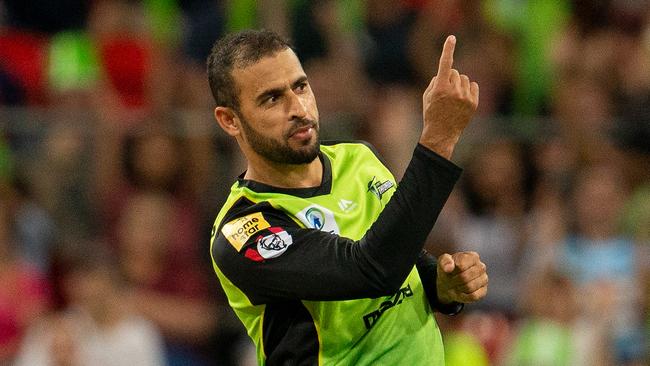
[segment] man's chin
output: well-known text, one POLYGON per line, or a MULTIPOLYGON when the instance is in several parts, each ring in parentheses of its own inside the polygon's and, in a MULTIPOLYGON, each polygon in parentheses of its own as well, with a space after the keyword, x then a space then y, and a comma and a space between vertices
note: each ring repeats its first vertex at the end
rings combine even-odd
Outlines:
POLYGON ((310 163, 317 158, 320 151, 320 142, 316 139, 312 142, 311 140, 308 144, 301 146, 297 147, 293 149, 294 153, 292 159, 292 164, 305 164, 310 163))

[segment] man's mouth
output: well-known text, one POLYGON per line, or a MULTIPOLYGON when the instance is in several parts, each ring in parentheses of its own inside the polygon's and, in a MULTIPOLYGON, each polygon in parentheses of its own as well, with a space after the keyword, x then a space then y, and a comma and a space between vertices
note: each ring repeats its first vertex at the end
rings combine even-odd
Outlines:
POLYGON ((309 123, 295 128, 290 131, 289 136, 290 137, 307 137, 312 133, 315 128, 316 124, 312 122, 309 123))

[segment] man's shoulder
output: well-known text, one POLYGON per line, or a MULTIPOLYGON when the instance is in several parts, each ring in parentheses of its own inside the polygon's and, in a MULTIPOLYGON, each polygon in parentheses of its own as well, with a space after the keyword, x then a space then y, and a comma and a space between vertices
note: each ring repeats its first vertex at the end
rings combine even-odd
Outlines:
POLYGON ((325 149, 341 149, 355 151, 364 150, 368 150, 373 153, 378 155, 376 148, 368 142, 363 140, 321 140, 321 146, 325 149))
POLYGON ((331 158, 350 159, 365 159, 370 156, 374 156, 378 161, 385 165, 384 160, 375 147, 367 141, 359 140, 325 140, 321 142, 321 149, 324 153, 329 154, 331 158))
POLYGON ((276 229, 296 228, 298 225, 286 212, 274 207, 268 201, 254 202, 244 197, 242 197, 229 207, 224 207, 225 212, 222 213, 215 222, 212 231, 212 241, 216 243, 212 249, 220 249, 223 243, 228 243, 238 251, 241 251, 244 246, 257 235, 269 231, 272 233, 276 229))
POLYGON ((247 197, 245 196, 239 196, 230 204, 226 204, 223 206, 217 221, 214 225, 219 226, 215 229, 219 229, 226 224, 238 220, 242 220, 247 217, 264 214, 267 215, 277 213, 277 210, 267 201, 255 202, 247 197))

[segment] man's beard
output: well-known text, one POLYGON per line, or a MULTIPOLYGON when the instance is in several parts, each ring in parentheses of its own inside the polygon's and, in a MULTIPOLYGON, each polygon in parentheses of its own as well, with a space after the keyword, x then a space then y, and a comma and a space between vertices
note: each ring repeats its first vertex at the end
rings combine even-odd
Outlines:
POLYGON ((283 136, 283 140, 281 141, 271 138, 255 131, 246 120, 240 116, 246 139, 253 150, 262 157, 272 162, 282 164, 291 164, 296 165, 310 163, 318 156, 320 149, 318 121, 303 119, 295 120, 293 126, 283 136), (289 144, 289 139, 294 132, 299 129, 310 125, 314 130, 315 136, 314 143, 310 140, 298 149, 292 148, 289 144))

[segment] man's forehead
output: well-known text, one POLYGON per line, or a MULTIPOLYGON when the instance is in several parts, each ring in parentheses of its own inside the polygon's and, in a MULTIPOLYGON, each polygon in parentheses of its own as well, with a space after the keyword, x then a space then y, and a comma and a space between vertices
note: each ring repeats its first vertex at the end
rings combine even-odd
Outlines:
POLYGON ((254 95, 267 89, 279 87, 292 82, 304 75, 304 71, 296 55, 291 49, 288 48, 265 57, 254 63, 243 67, 235 67, 232 72, 233 78, 241 94, 250 94, 254 95))

